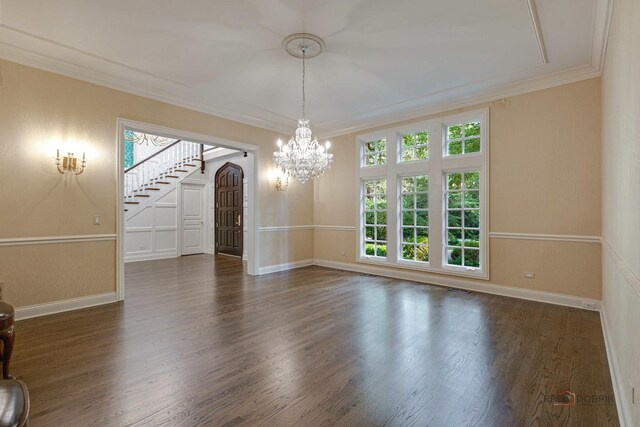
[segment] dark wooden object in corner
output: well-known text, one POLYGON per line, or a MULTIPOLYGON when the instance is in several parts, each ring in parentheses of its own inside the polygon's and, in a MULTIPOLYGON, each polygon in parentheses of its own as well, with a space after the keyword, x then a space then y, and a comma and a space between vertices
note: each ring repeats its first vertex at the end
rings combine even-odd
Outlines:
POLYGON ((22 381, 16 380, 0 380, 0 427, 25 427, 29 425, 30 399, 28 390, 26 386, 22 381))
POLYGON ((9 372, 10 361, 13 349, 15 336, 14 321, 14 309, 11 305, 4 302, 0 302, 0 339, 3 343, 1 355, 2 357, 2 363, 3 379, 13 379, 13 376, 9 372))

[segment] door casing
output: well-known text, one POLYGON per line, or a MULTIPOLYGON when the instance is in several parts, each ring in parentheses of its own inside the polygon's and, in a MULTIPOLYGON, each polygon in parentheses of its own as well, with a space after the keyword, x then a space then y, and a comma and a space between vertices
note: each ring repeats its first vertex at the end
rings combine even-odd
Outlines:
POLYGON ((118 117, 115 122, 117 134, 117 162, 115 162, 116 186, 115 190, 116 206, 117 210, 115 214, 116 222, 116 299, 120 301, 125 300, 124 262, 124 147, 124 130, 128 129, 178 139, 201 143, 209 146, 220 147, 246 152, 249 160, 244 171, 250 182, 247 193, 249 202, 246 224, 248 229, 247 236, 248 257, 247 262, 247 275, 259 275, 259 237, 257 221, 259 214, 259 148, 255 145, 227 140, 213 136, 131 120, 124 118, 118 117))

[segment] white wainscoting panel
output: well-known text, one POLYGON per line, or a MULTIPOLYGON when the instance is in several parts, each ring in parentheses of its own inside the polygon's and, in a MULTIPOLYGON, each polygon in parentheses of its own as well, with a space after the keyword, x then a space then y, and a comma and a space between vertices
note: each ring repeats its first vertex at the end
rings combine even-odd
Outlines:
POLYGON ((178 211, 176 201, 176 189, 173 189, 156 201, 127 219, 125 226, 125 262, 129 262, 177 257, 177 215, 178 211))

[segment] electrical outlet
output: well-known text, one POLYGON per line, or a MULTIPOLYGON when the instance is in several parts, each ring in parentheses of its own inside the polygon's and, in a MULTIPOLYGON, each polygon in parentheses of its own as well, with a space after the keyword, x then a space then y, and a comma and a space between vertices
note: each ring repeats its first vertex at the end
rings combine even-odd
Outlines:
POLYGON ((597 310, 597 304, 594 302, 586 301, 582 301, 582 308, 590 310, 597 310))
POLYGON ((96 225, 100 225, 101 223, 101 219, 99 215, 94 215, 93 220, 93 224, 96 225))
POLYGON ((534 279, 535 277, 535 273, 533 272, 524 272, 524 278, 530 279, 534 279))
POLYGON ((340 251, 339 254, 339 255, 343 256, 347 256, 346 255, 344 251, 340 251))

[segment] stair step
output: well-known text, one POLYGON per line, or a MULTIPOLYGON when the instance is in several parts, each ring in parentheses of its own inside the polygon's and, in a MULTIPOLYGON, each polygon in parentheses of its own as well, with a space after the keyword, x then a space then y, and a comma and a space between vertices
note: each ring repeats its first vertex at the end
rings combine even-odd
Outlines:
POLYGON ((194 167, 197 165, 193 164, 186 164, 183 166, 194 167))
POLYGON ((150 197, 150 195, 144 194, 137 194, 133 196, 136 197, 146 197, 146 198, 150 197))
POLYGON ((146 188, 145 191, 160 191, 160 189, 158 188, 146 188))
POLYGON ((181 169, 178 169, 174 170, 174 172, 188 172, 188 170, 181 169))
POLYGON ((179 176, 173 175, 166 175, 165 178, 179 178, 179 176))
POLYGON ((162 181, 156 181, 155 184, 166 184, 164 185, 172 184, 170 182, 162 181))
POLYGON ((140 204, 140 202, 134 201, 126 201, 123 203, 128 204, 140 204))

